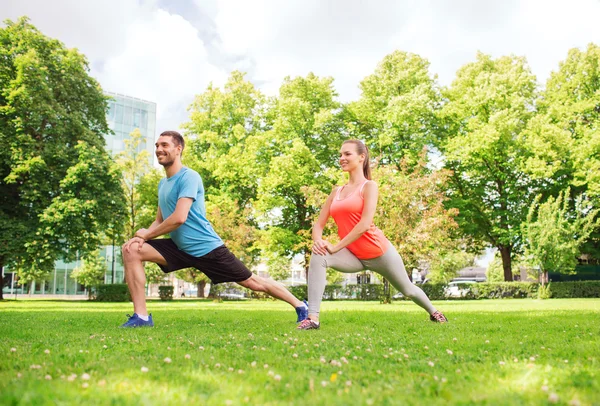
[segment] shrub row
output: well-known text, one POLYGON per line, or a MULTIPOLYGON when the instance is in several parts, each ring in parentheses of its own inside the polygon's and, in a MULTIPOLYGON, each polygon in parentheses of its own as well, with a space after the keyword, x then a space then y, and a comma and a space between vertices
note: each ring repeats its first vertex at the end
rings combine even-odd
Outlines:
POLYGON ((105 302, 126 302, 131 301, 131 298, 127 284, 107 284, 105 285, 98 285, 97 290, 96 301, 105 302))

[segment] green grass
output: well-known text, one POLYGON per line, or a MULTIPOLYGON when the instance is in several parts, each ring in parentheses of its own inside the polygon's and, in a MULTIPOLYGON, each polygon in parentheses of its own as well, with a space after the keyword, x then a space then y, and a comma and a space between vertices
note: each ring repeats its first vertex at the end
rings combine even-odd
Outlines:
POLYGON ((324 302, 321 318, 322 328, 317 331, 295 331, 295 313, 283 303, 258 301, 214 303, 201 301, 149 302, 156 326, 152 329, 118 329, 132 305, 85 302, 0 301, 0 405, 13 404, 153 404, 268 405, 301 404, 318 405, 467 404, 514 405, 545 404, 557 397, 559 404, 600 404, 600 299, 556 299, 543 301, 517 300, 436 302, 451 320, 445 326, 429 322, 426 313, 408 301, 385 305, 373 302, 324 302))

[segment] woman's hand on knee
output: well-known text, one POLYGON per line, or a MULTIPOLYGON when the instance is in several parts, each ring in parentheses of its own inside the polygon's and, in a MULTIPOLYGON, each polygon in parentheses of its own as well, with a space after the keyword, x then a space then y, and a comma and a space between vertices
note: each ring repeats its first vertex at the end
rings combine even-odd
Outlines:
POLYGON ((329 248, 332 244, 322 239, 320 239, 314 241, 312 249, 312 252, 319 255, 327 255, 328 251, 328 246, 329 248))

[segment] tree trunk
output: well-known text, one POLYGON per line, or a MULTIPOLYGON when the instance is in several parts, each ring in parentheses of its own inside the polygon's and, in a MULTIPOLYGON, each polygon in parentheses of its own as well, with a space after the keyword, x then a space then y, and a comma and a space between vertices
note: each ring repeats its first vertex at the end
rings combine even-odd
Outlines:
POLYGON ((205 297, 204 292, 206 284, 206 281, 201 281, 197 283, 197 297, 199 298, 203 298, 205 297))
POLYGON ((505 281, 513 281, 513 277, 511 263, 511 252, 512 246, 499 246, 498 248, 501 254, 502 261, 505 281))
POLYGON ((0 300, 3 300, 3 296, 4 278, 4 271, 3 260, 0 260, 0 300))

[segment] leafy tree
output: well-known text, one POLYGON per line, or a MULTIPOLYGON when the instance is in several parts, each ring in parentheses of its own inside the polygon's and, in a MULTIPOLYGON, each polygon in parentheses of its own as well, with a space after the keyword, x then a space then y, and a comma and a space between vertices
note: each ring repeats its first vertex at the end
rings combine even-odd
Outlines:
POLYGON ((266 140, 264 150, 269 158, 267 173, 261 178, 255 208, 258 213, 258 219, 266 225, 260 234, 261 249, 267 256, 278 255, 291 259, 297 254, 301 254, 305 259, 304 264, 307 270, 310 249, 307 245, 309 231, 322 202, 316 204, 306 196, 308 191, 317 191, 328 194, 337 178, 330 169, 337 161, 339 148, 345 132, 345 125, 340 103, 335 100, 337 94, 333 87, 333 78, 320 78, 310 73, 306 78, 285 78, 279 95, 270 114, 274 117, 272 129, 261 136, 266 140))
POLYGON ((455 220, 458 213, 456 209, 446 209, 444 205, 445 197, 444 186, 448 181, 450 174, 446 169, 427 173, 423 162, 411 169, 404 167, 400 171, 391 166, 379 166, 373 170, 373 178, 378 183, 379 191, 379 199, 374 223, 380 228, 402 256, 407 269, 418 267, 418 261, 425 260, 432 263, 437 261, 445 253, 458 250, 461 242, 456 236, 457 224, 455 220))
MULTIPOLYGON (((124 240, 131 238, 140 227, 140 216, 142 209, 142 201, 140 198, 139 186, 142 178, 150 169, 150 164, 149 159, 150 155, 148 151, 144 149, 140 150, 140 146, 145 142, 145 137, 141 133, 139 129, 136 129, 130 133, 130 138, 125 140, 125 149, 116 156, 116 160, 122 173, 122 185, 124 192, 128 216, 128 220, 124 230, 125 236, 124 240)), ((156 212, 156 205, 153 210, 156 212)))
POLYGON ((419 155, 425 146, 432 145, 439 126, 436 112, 440 109, 442 98, 435 77, 430 77, 428 61, 415 54, 399 51, 395 51, 384 58, 377 66, 375 72, 364 79, 360 84, 362 93, 359 100, 350 104, 349 108, 353 115, 354 132, 365 138, 373 156, 378 159, 380 164, 392 165, 400 170, 402 165, 411 167, 418 164, 421 159, 419 155))
POLYGON ((104 134, 109 132, 105 117, 107 106, 106 99, 96 81, 88 75, 88 65, 85 57, 76 50, 67 48, 59 41, 46 37, 30 24, 25 17, 16 22, 6 21, 6 27, 0 29, 0 140, 3 146, 0 152, 0 216, 3 220, 0 224, 0 267, 7 265, 16 268, 22 281, 41 280, 52 269, 57 258, 72 259, 77 251, 82 254, 97 249, 100 233, 122 213, 122 192, 118 184, 119 174, 104 148, 104 134))
POLYGON ((591 208, 590 204, 581 198, 576 199, 574 214, 569 206, 570 189, 559 194, 558 198, 550 197, 545 203, 540 203, 540 195, 535 199, 530 208, 526 222, 521 226, 525 240, 525 258, 534 269, 538 272, 538 276, 543 284, 548 281, 548 270, 563 273, 573 273, 576 265, 582 243, 589 237, 590 233, 600 225, 600 220, 595 220, 600 210, 591 208))
POLYGON ((144 267, 146 278, 148 284, 161 284, 167 281, 168 277, 160 268, 157 264, 150 262, 145 262, 144 267))
POLYGON ((75 268, 71 275, 71 278, 76 280, 80 284, 88 288, 89 299, 92 299, 92 289, 103 283, 106 271, 105 258, 101 256, 98 250, 90 252, 85 256, 83 257, 82 264, 80 267, 75 268))
MULTIPOLYGON (((206 284, 210 282, 210 280, 205 274, 198 270, 194 268, 186 268, 175 272, 175 276, 179 279, 183 280, 189 283, 195 283, 197 286, 197 297, 204 298, 204 291, 206 284)), ((212 285, 211 287, 211 293, 212 291, 212 285)))
MULTIPOLYGON (((589 44, 586 50, 572 49, 568 52, 567 59, 561 62, 558 71, 552 73, 547 82, 540 105, 542 109, 547 115, 549 120, 569 135, 568 148, 571 152, 568 176, 572 181, 572 186, 577 193, 584 193, 591 198, 595 208, 600 207, 600 133, 598 129, 600 122, 600 47, 595 44, 589 44)), ((582 245, 582 252, 593 255, 596 261, 600 260, 600 237, 598 233, 592 233, 591 237, 582 245)))
POLYGON ((450 182, 448 206, 459 209, 460 215, 457 219, 464 233, 478 240, 487 242, 498 249, 502 257, 505 281, 512 280, 511 261, 515 251, 520 248, 520 224, 525 220, 529 206, 537 194, 553 195, 565 186, 556 175, 564 170, 563 159, 565 141, 564 132, 546 120, 535 117, 535 103, 537 99, 536 82, 524 58, 509 56, 495 59, 480 53, 475 62, 467 64, 460 69, 450 88, 444 91, 447 102, 440 115, 445 124, 446 135, 440 144, 447 168, 453 171, 450 182), (540 162, 551 162, 545 166, 540 162))
POLYGON ((449 252, 441 252, 438 260, 432 263, 428 276, 432 283, 447 283, 454 279, 458 273, 458 271, 467 266, 471 265, 473 261, 473 256, 463 251, 453 251, 449 252))

